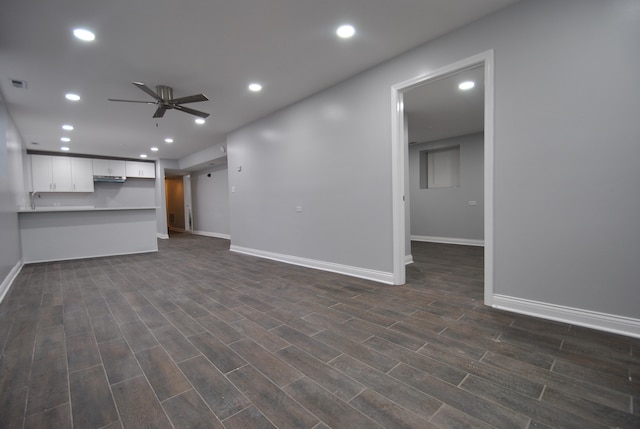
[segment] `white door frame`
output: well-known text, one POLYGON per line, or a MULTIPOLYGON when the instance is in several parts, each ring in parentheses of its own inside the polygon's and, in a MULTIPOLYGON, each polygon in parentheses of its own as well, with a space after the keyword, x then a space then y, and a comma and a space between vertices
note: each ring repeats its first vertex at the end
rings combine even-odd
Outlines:
POLYGON ((494 51, 490 50, 396 84, 391 87, 392 135, 392 194, 393 242, 393 284, 404 284, 406 279, 405 264, 406 227, 405 222, 405 168, 405 153, 408 149, 405 144, 404 109, 403 103, 404 93, 419 86, 454 73, 480 65, 484 66, 485 87, 484 100, 484 301, 485 305, 493 305, 493 236, 494 232, 493 205, 494 149, 494 51))

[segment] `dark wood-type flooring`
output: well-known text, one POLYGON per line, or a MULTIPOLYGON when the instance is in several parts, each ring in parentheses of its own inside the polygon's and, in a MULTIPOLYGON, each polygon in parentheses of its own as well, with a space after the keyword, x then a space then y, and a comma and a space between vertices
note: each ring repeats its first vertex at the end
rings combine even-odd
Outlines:
POLYGON ((413 243, 414 264, 408 267, 408 283, 400 288, 228 252, 229 241, 181 234, 160 242, 159 253, 26 265, 0 307, 0 428, 224 428, 229 429, 326 428, 496 428, 511 429, 580 428, 640 428, 640 340, 493 310, 482 305, 482 249, 448 245, 413 243))

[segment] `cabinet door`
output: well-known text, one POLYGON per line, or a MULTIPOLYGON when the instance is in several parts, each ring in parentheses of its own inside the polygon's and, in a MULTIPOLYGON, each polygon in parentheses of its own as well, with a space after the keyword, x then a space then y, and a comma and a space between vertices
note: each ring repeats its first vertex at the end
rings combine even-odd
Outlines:
POLYGON ((155 163, 145 162, 141 162, 141 177, 148 178, 155 178, 155 163))
POLYGON ((46 155, 30 155, 31 161, 32 187, 32 192, 49 192, 53 191, 51 163, 51 157, 46 155))
POLYGON ((105 159, 94 159, 92 160, 93 168, 93 175, 100 176, 108 176, 110 175, 109 170, 109 160, 105 159))
POLYGON ((149 178, 155 178, 155 163, 149 162, 126 161, 126 177, 149 178))
POLYGON ((51 156, 51 165, 53 188, 53 192, 73 192, 73 184, 71 176, 71 159, 68 157, 51 156))
POLYGON ((71 172, 74 192, 94 192, 93 169, 93 164, 91 159, 85 158, 71 158, 71 172))
POLYGON ((126 176, 125 165, 125 161, 119 160, 109 160, 109 167, 111 172, 110 174, 114 176, 126 176))

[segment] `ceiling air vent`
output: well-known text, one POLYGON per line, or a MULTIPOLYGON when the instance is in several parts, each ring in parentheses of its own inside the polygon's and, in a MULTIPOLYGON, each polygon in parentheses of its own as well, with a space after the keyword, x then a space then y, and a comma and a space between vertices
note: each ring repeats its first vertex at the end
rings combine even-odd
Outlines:
POLYGON ((24 89, 28 88, 27 87, 27 82, 23 80, 13 79, 11 79, 12 86, 15 88, 24 89))

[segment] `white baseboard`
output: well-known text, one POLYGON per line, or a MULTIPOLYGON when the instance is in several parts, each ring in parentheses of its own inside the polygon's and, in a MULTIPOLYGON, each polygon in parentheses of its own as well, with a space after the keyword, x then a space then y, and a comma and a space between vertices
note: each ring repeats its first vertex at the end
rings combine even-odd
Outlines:
POLYGON ((225 239, 230 240, 231 238, 229 234, 224 234, 212 232, 202 231, 195 231, 195 229, 192 233, 196 235, 225 239))
POLYGON ((231 245, 230 250, 234 252, 241 253, 291 264, 350 276, 379 282, 387 284, 393 284, 393 273, 374 270, 310 259, 247 248, 231 245))
POLYGON ((627 317, 591 311, 535 301, 500 295, 493 295, 493 302, 492 307, 500 309, 556 321, 637 338, 640 338, 640 319, 636 319, 627 317))
POLYGON ((411 235, 410 238, 413 241, 438 243, 447 244, 465 245, 472 246, 477 246, 484 247, 484 240, 470 239, 447 237, 423 236, 415 235, 411 235))
POLYGON ((405 255, 405 265, 408 265, 413 263, 414 261, 412 255, 413 254, 407 254, 409 255, 405 255))
POLYGON ((8 292, 11 286, 16 278, 20 272, 24 264, 22 259, 20 259, 5 278, 0 285, 0 304, 8 292))
POLYGON ((52 259, 32 260, 25 262, 26 264, 43 263, 65 261, 77 260, 98 258, 102 258, 118 256, 125 256, 130 255, 150 253, 154 253, 158 252, 158 248, 154 249, 142 250, 131 252, 127 252, 113 253, 93 255, 86 255, 70 257, 58 258, 52 259))
POLYGON ((157 238, 164 239, 169 239, 169 235, 167 234, 157 233, 157 238))

